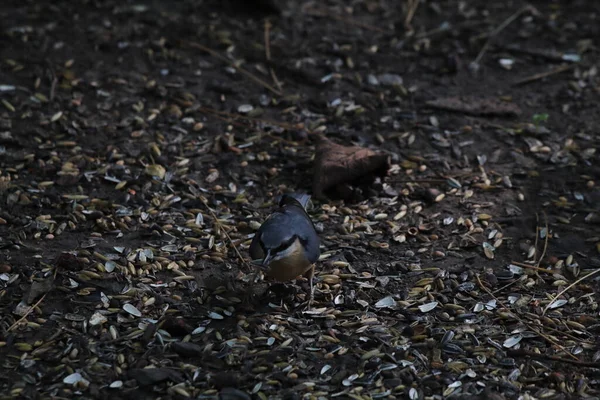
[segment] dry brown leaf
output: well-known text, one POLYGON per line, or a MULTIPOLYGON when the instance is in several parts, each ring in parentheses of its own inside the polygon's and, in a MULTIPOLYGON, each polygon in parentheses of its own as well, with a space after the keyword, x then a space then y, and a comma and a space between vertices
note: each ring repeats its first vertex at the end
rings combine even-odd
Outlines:
POLYGON ((358 146, 347 147, 335 143, 323 136, 319 136, 317 145, 315 161, 315 170, 313 182, 313 192, 316 197, 324 197, 324 192, 335 187, 337 197, 347 197, 347 193, 343 193, 343 186, 361 183, 371 183, 376 176, 386 176, 390 163, 389 155, 358 146))

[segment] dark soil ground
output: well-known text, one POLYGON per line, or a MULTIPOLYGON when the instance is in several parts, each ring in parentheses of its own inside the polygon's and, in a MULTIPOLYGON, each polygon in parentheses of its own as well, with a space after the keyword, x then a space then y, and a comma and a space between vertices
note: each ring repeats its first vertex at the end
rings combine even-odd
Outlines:
POLYGON ((86 1, 5 0, 0 5, 0 389, 0 398, 188 398, 253 399, 599 398, 600 363, 598 302, 600 254, 598 168, 600 6, 594 1, 349 1, 86 1), (360 146, 390 155, 389 175, 355 189, 351 199, 334 190, 314 200, 311 215, 322 237, 322 259, 317 266, 315 303, 310 311, 305 305, 308 282, 270 283, 256 278, 246 251, 253 232, 270 211, 273 197, 289 190, 312 192, 315 149, 318 134, 344 146, 360 146))

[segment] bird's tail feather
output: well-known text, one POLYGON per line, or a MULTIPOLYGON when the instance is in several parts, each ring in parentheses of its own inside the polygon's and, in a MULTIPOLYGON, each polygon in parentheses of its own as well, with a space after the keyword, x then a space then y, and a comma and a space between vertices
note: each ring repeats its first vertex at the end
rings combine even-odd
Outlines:
MULTIPOLYGON (((311 205, 310 201, 311 197, 312 196, 306 193, 290 193, 286 195, 292 197, 295 199, 300 203, 305 210, 311 205)), ((280 195, 277 199, 277 203, 279 203, 281 199, 280 195)))

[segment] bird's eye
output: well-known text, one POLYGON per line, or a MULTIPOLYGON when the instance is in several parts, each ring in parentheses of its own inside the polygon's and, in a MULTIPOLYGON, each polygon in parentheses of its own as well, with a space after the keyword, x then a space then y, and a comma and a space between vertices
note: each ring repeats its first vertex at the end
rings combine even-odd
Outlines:
POLYGON ((290 238, 290 239, 285 241, 280 244, 276 250, 276 252, 280 252, 283 251, 291 246, 297 238, 297 236, 295 235, 290 238))

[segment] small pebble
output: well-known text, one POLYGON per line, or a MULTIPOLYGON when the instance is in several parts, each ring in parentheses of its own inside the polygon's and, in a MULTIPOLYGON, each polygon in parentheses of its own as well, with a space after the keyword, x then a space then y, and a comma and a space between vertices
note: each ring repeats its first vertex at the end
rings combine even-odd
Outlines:
POLYGON ((182 119, 182 123, 186 124, 187 125, 191 125, 195 123, 195 120, 193 118, 189 117, 186 117, 182 119))
POLYGON ((238 112, 243 113, 247 113, 253 110, 254 108, 253 106, 248 104, 243 104, 245 105, 240 105, 238 108, 238 112))

